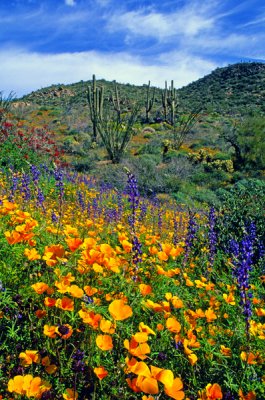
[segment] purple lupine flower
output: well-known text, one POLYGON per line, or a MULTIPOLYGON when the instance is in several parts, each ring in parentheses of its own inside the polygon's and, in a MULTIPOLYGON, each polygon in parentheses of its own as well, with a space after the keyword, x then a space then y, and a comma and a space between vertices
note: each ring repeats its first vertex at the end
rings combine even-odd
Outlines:
POLYGON ((140 212, 139 219, 138 217, 139 222, 143 221, 144 217, 146 216, 147 210, 147 205, 143 200, 140 204, 140 212))
POLYGON ((85 364, 83 360, 85 355, 84 352, 78 349, 77 348, 71 357, 73 359, 72 366, 72 370, 75 372, 83 372, 85 368, 85 364))
POLYGON ((63 173, 61 169, 57 168, 54 172, 54 177, 56 182, 56 186, 59 190, 60 201, 61 199, 62 201, 64 194, 64 188, 63 177, 63 173))
POLYGON ((127 184, 126 191, 128 195, 128 200, 130 204, 131 212, 132 210, 131 214, 128 219, 131 227, 133 231, 135 231, 136 217, 136 211, 139 204, 140 198, 137 181, 134 175, 129 171, 127 173, 128 180, 127 178, 127 184))
POLYGON ((216 222, 216 217, 214 208, 212 207, 210 210, 208 218, 209 232, 208 230, 209 248, 209 256, 210 266, 212 266, 214 261, 214 259, 216 252, 217 236, 215 228, 216 222))
POLYGON ((84 199, 84 196, 82 192, 81 191, 77 191, 77 194, 78 202, 80 206, 82 211, 84 212, 86 207, 84 199))
POLYGON ((38 168, 36 168, 38 167, 32 164, 30 167, 31 174, 32 176, 32 182, 33 180, 34 184, 37 184, 39 180, 40 172, 38 168))
POLYGON ((172 242, 173 240, 173 245, 176 246, 178 242, 178 229, 179 225, 176 217, 176 213, 174 214, 173 225, 173 237, 172 242))
POLYGON ((120 220, 122 216, 123 210, 123 208, 122 193, 120 192, 117 193, 117 197, 118 213, 118 219, 120 220))
POLYGON ((14 172, 11 177, 11 185, 10 189, 11 193, 9 197, 9 201, 13 201, 15 196, 15 193, 18 187, 19 179, 18 177, 14 172))
POLYGON ((198 227, 195 218, 194 214, 190 214, 189 220, 188 224, 187 233, 185 241, 185 254, 184 263, 188 262, 187 261, 194 242, 195 237, 198 227))
POLYGON ((24 173, 21 178, 21 185, 20 189, 23 199, 27 201, 30 200, 31 196, 30 183, 30 176, 28 174, 24 173))
POLYGON ((51 215, 51 219, 53 223, 57 223, 59 219, 59 217, 55 214, 54 210, 51 215))
POLYGON ((37 193, 37 207, 41 207, 43 210, 44 212, 45 210, 44 203, 45 199, 44 195, 41 189, 38 186, 37 193))
POLYGON ((161 233, 162 231, 162 227, 163 223, 162 216, 163 213, 161 208, 158 208, 158 232, 161 233))
POLYGON ((250 320, 252 313, 251 306, 251 302, 252 294, 250 290, 249 274, 252 268, 253 262, 254 249, 255 233, 255 229, 253 224, 251 224, 248 231, 247 229, 242 240, 239 244, 233 243, 234 248, 236 252, 233 253, 234 263, 235 267, 234 274, 237 280, 237 284, 240 292, 240 304, 243 309, 243 315, 245 316, 246 330, 246 335, 249 340, 249 334, 250 320))

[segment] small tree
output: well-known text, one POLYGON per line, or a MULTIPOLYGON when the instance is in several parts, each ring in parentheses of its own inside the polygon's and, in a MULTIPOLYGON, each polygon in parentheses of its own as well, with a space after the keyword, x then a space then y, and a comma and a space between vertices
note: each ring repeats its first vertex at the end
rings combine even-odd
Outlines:
POLYGON ((248 170, 263 170, 265 167, 265 143, 264 139, 265 133, 265 117, 260 115, 251 115, 239 121, 233 121, 233 123, 225 128, 221 134, 221 137, 234 149, 234 165, 237 170, 247 169, 248 170))
POLYGON ((172 144, 174 149, 177 150, 180 148, 188 134, 190 133, 197 120, 198 114, 199 114, 199 110, 195 111, 188 114, 184 114, 182 115, 178 114, 174 119, 173 132, 173 142, 172 144))
POLYGON ((133 107, 131 111, 122 114, 118 114, 114 111, 110 111, 103 116, 98 116, 98 131, 102 141, 105 147, 109 157, 113 164, 119 163, 134 133, 133 126, 137 119, 139 112, 139 106, 138 104, 133 107))

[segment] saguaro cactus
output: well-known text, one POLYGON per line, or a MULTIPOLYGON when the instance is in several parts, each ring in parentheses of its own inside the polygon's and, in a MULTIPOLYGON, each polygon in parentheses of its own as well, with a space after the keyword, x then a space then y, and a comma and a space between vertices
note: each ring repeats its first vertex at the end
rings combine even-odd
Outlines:
POLYGON ((114 82, 115 96, 114 98, 112 94, 111 97, 111 99, 114 109, 115 110, 117 114, 118 122, 120 122, 121 118, 121 114, 120 99, 118 89, 116 82, 115 80, 114 82))
POLYGON ((92 86, 88 86, 88 88, 87 97, 89 106, 90 116, 93 126, 93 141, 97 143, 97 138, 98 124, 99 118, 102 118, 103 114, 104 87, 103 86, 99 87, 97 87, 96 83, 96 79, 95 75, 93 75, 92 80, 92 86))
POLYGON ((163 92, 162 93, 162 103, 164 110, 164 121, 170 123, 173 127, 175 123, 175 116, 177 105, 177 97, 176 90, 174 87, 174 82, 175 81, 171 80, 171 85, 169 89, 167 87, 167 80, 165 83, 165 88, 163 92), (168 106, 169 108, 169 121, 168 118, 168 106))
POLYGON ((149 114, 153 106, 155 94, 155 88, 153 88, 152 95, 150 95, 150 80, 149 80, 147 88, 146 97, 145 105, 146 115, 146 121, 148 124, 149 120, 149 114))

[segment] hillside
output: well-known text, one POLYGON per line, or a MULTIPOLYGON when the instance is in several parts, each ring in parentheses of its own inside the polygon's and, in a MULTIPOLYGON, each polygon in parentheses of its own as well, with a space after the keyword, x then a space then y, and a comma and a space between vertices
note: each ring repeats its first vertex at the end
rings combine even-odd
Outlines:
POLYGON ((185 105, 201 104, 204 109, 208 111, 215 111, 220 113, 235 112, 246 113, 250 108, 265 111, 265 64, 261 63, 239 63, 222 68, 218 68, 208 75, 178 90, 179 95, 185 105))
MULTIPOLYGON (((27 132, 31 132, 32 127, 37 131, 43 129, 51 134, 56 145, 64 153, 62 162, 79 172, 86 172, 102 182, 111 183, 116 188, 124 188, 124 167, 131 169, 137 178, 141 193, 167 195, 175 197, 178 202, 191 205, 205 203, 211 204, 216 201, 220 191, 230 188, 240 180, 252 178, 264 179, 265 162, 264 157, 265 101, 265 63, 240 63, 217 69, 207 76, 176 91, 175 126, 172 125, 169 103, 166 116, 162 100, 165 89, 155 88, 154 103, 147 118, 146 110, 148 82, 142 86, 117 83, 121 113, 124 124, 120 124, 112 133, 117 138, 111 141, 112 150, 120 146, 130 110, 135 102, 140 102, 141 107, 133 124, 131 135, 118 161, 114 161, 100 134, 94 141, 93 134, 93 126, 90 115, 87 97, 87 88, 92 85, 92 81, 74 83, 70 85, 55 85, 33 92, 14 102, 13 112, 20 127, 22 124, 27 132), (194 110, 198 110, 200 105, 200 110, 190 125, 186 123, 194 110)), ((96 80, 97 88, 104 87, 104 117, 106 121, 107 109, 113 110, 109 121, 113 121, 118 116, 111 98, 115 98, 115 81, 96 80)), ((167 81, 168 89, 171 82, 167 81)), ((153 87, 150 92, 152 98, 153 87)))
MULTIPOLYGON (((187 109, 194 109, 200 106, 204 112, 208 112, 229 113, 233 112, 244 114, 251 108, 265 112, 265 63, 238 63, 222 68, 218 68, 208 75, 182 88, 177 90, 180 107, 187 109)), ((80 82, 67 85, 60 84, 41 89, 24 96, 19 100, 27 103, 29 102, 39 106, 46 106, 61 107, 68 110, 72 108, 81 107, 87 107, 86 90, 91 81, 80 81, 80 82)), ((141 99, 144 102, 146 98, 147 82, 142 86, 137 86, 129 84, 121 84, 117 83, 118 90, 124 106, 137 99, 141 99)), ((105 99, 109 99, 114 91, 114 82, 99 80, 97 84, 104 87, 104 91, 105 99)), ((152 111, 156 115, 162 112, 161 96, 163 89, 156 88, 154 107, 152 111)))

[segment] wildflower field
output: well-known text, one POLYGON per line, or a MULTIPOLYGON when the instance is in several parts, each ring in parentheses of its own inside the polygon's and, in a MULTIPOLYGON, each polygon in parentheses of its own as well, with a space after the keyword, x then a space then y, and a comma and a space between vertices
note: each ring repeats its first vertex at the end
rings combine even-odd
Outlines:
POLYGON ((155 197, 148 199, 140 198, 135 177, 127 170, 127 186, 123 193, 99 184, 85 175, 70 172, 56 166, 30 165, 27 171, 2 170, 0 181, 1 254, 0 263, 0 399, 112 399, 141 400, 164 399, 222 399, 261 400, 265 398, 265 304, 264 233, 257 223, 246 217, 234 235, 229 229, 235 222, 231 210, 185 210, 173 202, 161 202, 155 197))

